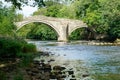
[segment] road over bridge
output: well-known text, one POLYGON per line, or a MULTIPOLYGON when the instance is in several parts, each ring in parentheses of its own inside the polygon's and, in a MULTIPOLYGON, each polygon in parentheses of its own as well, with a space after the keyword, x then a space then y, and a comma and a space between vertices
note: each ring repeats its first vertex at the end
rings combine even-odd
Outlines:
POLYGON ((38 22, 46 24, 50 26, 50 28, 54 29, 56 32, 58 36, 58 41, 67 41, 68 39, 67 40, 68 36, 69 35, 75 30, 79 28, 86 27, 88 26, 83 22, 84 21, 70 19, 58 18, 49 17, 43 16, 30 16, 32 17, 28 17, 24 19, 24 20, 19 22, 15 22, 16 27, 17 25, 17 30, 18 30, 24 26, 24 25, 34 22, 38 22))

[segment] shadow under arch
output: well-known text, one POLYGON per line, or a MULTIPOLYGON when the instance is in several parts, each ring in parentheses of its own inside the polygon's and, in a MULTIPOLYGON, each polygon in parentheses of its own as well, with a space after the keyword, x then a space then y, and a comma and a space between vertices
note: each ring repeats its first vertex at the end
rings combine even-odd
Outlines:
POLYGON ((81 26, 78 26, 74 27, 74 28, 70 30, 68 35, 70 36, 72 32, 73 32, 78 29, 84 28, 88 28, 86 26, 80 27, 81 26))
POLYGON ((68 36, 70 37, 67 37, 71 40, 87 40, 88 34, 88 32, 87 27, 77 27, 73 29, 72 29, 69 34, 68 36))

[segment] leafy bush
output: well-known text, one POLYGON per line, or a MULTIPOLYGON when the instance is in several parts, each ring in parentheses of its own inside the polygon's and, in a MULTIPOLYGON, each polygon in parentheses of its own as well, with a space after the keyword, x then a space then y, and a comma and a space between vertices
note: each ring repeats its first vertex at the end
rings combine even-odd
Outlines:
POLYGON ((36 52, 36 47, 32 44, 26 44, 28 43, 23 40, 18 39, 4 38, 0 38, 0 59, 3 58, 13 58, 18 57, 18 54, 21 53, 32 52, 36 52))
POLYGON ((23 52, 25 53, 32 52, 36 52, 36 46, 35 46, 32 44, 25 44, 23 48, 23 52))
POLYGON ((21 43, 20 43, 15 40, 10 39, 6 38, 0 38, 0 56, 4 58, 5 57, 16 57, 16 54, 20 52, 22 48, 20 47, 22 46, 21 43))

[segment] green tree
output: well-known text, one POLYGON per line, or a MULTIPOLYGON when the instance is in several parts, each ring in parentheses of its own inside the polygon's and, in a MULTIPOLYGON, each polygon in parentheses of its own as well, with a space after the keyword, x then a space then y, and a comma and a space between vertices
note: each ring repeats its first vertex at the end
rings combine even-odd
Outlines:
POLYGON ((80 40, 87 39, 87 35, 88 37, 86 28, 79 28, 77 29, 71 33, 71 35, 69 37, 70 40, 80 40))
POLYGON ((23 15, 19 13, 15 15, 15 20, 16 22, 24 20, 23 19, 23 15))
POLYGON ((33 13, 33 15, 46 15, 47 11, 47 8, 39 8, 38 10, 33 13))
POLYGON ((97 35, 102 34, 107 34, 110 36, 108 37, 113 36, 118 36, 119 34, 119 28, 118 26, 119 26, 119 22, 116 23, 114 22, 117 18, 118 17, 119 20, 119 16, 115 16, 113 15, 117 15, 115 14, 119 15, 118 13, 120 12, 120 1, 118 0, 108 0, 110 1, 106 0, 81 0, 77 1, 77 0, 73 3, 75 5, 76 9, 75 8, 76 13, 76 17, 79 19, 82 19, 89 27, 89 28, 93 29, 94 33, 95 31, 97 35), (115 29, 112 25, 114 24, 112 23, 115 23, 114 26, 117 25, 116 30, 117 28, 118 30, 118 32, 115 31, 115 29), (111 34, 113 31, 116 32, 116 34, 115 35, 111 34))
MULTIPOLYGON (((45 3, 45 2, 54 2, 54 3, 61 3, 62 2, 62 4, 68 4, 71 3, 73 0, 32 0, 33 4, 31 6, 36 6, 37 5, 38 7, 45 7, 45 6, 48 6, 48 3, 45 3)), ((3 0, 7 2, 11 2, 17 8, 21 9, 21 7, 22 5, 29 5, 29 3, 31 0, 30 1, 29 0, 3 0)), ((52 5, 50 3, 49 4, 52 5)), ((53 3, 52 4, 53 4, 53 3)))
POLYGON ((61 9, 62 6, 60 5, 54 5, 47 8, 46 16, 57 17, 60 9, 61 9))
POLYGON ((35 13, 34 11, 33 15, 42 15, 54 17, 58 17, 59 13, 60 8, 61 9, 63 5, 56 1, 48 0, 49 1, 45 1, 45 3, 46 7, 39 7, 39 8, 35 13))
POLYGON ((21 37, 22 38, 26 38, 28 32, 29 33, 32 29, 34 27, 36 27, 34 23, 29 23, 31 24, 28 24, 24 26, 20 29, 17 31, 17 36, 21 37))
MULTIPOLYGON (((15 6, 13 7, 21 9, 22 4, 23 6, 25 5, 29 5, 29 2, 31 1, 27 0, 5 0, 3 1, 10 2, 15 6)), ((38 5, 39 7, 44 6, 46 5, 44 4, 43 0, 32 0, 33 2, 34 3, 30 6, 34 6, 38 5)))
POLYGON ((114 15, 112 20, 111 20, 109 25, 110 27, 110 28, 108 32, 109 36, 110 34, 110 39, 113 41, 117 39, 118 38, 120 38, 120 14, 119 13, 115 15, 114 15))
POLYGON ((18 29, 17 34, 19 37, 31 39, 45 40, 57 40, 57 33, 51 28, 47 25, 38 23, 32 23, 28 24, 24 26, 19 30, 18 29))
POLYGON ((73 5, 68 6, 64 5, 59 11, 57 17, 67 18, 71 19, 75 19, 76 17, 75 10, 73 5))
POLYGON ((3 35, 6 36, 13 36, 14 34, 14 29, 16 28, 14 24, 15 11, 13 7, 9 8, 8 8, 1 6, 0 7, 0 35, 3 36, 3 35))
POLYGON ((36 23, 33 24, 35 25, 27 35, 27 38, 33 39, 46 40, 56 40, 57 38, 57 34, 54 30, 49 27, 48 26, 48 25, 36 23))

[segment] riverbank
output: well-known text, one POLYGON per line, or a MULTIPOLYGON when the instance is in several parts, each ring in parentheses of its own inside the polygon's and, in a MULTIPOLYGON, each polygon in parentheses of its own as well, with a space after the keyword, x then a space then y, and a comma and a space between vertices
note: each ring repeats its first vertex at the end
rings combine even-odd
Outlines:
POLYGON ((118 42, 112 42, 114 43, 110 42, 102 42, 92 41, 87 44, 89 45, 99 45, 103 46, 101 45, 105 46, 103 45, 108 46, 120 46, 120 43, 118 42))
POLYGON ((26 75, 25 68, 30 66, 33 61, 33 60, 36 55, 34 52, 34 54, 32 53, 27 53, 23 55, 22 53, 22 55, 19 59, 18 57, 14 58, 4 58, 4 60, 0 61, 0 80, 27 80, 26 76, 22 76, 25 75, 26 75))
POLYGON ((72 43, 79 43, 88 45, 92 45, 103 46, 120 46, 120 42, 119 41, 111 42, 98 41, 94 40, 90 41, 84 41, 80 40, 82 41, 69 41, 72 43))
POLYGON ((56 65, 58 64, 54 65, 49 63, 56 61, 54 60, 56 59, 51 58, 53 59, 48 58, 44 59, 42 57, 50 57, 51 55, 47 52, 39 52, 41 53, 37 53, 37 56, 41 57, 39 58, 41 60, 36 60, 30 61, 32 62, 28 65, 24 67, 21 67, 23 63, 21 60, 22 59, 10 60, 10 61, 5 63, 5 62, 2 64, 0 64, 0 80, 51 80, 49 79, 64 80, 65 78, 69 78, 67 77, 72 78, 69 80, 76 80, 75 78, 74 71, 72 70, 67 70, 66 67, 62 66, 60 65, 62 64, 56 65))
MULTIPOLYGON (((75 44, 78 43, 82 44, 91 45, 104 46, 120 46, 120 39, 116 39, 116 41, 112 42, 108 42, 95 40, 89 40, 91 41, 87 40, 77 40, 71 41, 73 40, 66 42, 62 42, 65 43, 69 43, 69 42, 74 44, 75 42, 75 44)), ((27 42, 34 41, 40 41, 38 40, 30 39, 26 39, 27 42)), ((51 42, 59 42, 61 41, 56 41, 52 40, 51 42)), ((47 42, 47 41, 46 40, 46 42, 47 42)))
POLYGON ((82 61, 72 61, 66 60, 59 55, 57 55, 57 56, 48 52, 40 52, 35 56, 37 56, 32 62, 28 65, 24 67, 22 67, 22 64, 20 59, 17 59, 10 62, 6 65, 0 67, 0 80, 81 80, 79 79, 83 80, 83 78, 90 78, 89 74, 85 69, 85 68, 78 69, 80 70, 80 72, 78 75, 76 68, 75 70, 76 65, 80 65, 77 63, 82 61))

